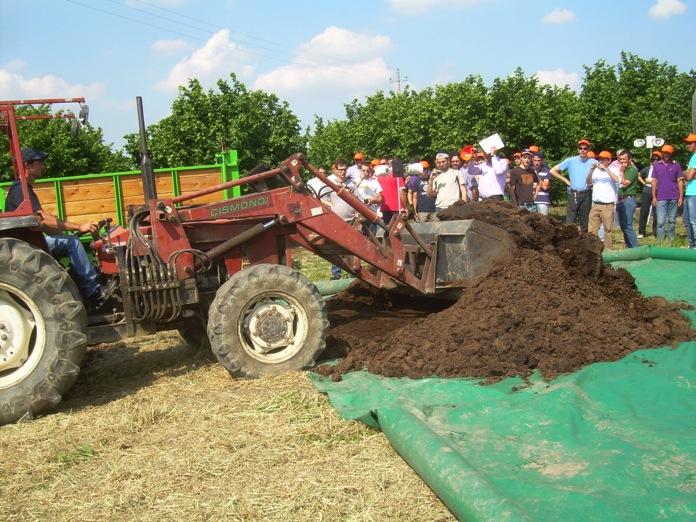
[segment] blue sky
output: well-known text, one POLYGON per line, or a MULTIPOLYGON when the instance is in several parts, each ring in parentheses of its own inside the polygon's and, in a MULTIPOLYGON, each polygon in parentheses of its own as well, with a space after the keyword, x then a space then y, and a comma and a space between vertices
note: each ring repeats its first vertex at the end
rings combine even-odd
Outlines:
POLYGON ((603 59, 616 64, 621 50, 667 61, 685 72, 695 67, 693 33, 696 22, 696 5, 690 0, 582 0, 353 0, 349 2, 258 0, 0 0, 0 99, 87 96, 91 122, 104 130, 106 140, 122 146, 124 134, 137 130, 134 96, 143 95, 148 125, 167 115, 178 86, 194 75, 207 86, 234 71, 248 87, 272 91, 288 102, 305 125, 312 123, 314 113, 329 119, 344 116, 343 103, 376 91, 394 89, 397 67, 413 89, 460 80, 470 74, 479 74, 487 81, 510 74, 517 66, 547 82, 579 88, 584 65, 603 59))

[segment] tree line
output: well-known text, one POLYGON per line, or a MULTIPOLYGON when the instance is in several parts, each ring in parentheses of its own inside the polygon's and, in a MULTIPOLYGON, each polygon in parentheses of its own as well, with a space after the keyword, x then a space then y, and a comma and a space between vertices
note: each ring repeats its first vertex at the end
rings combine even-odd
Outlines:
MULTIPOLYGON (((147 127, 150 150, 155 167, 163 167, 212 163, 216 153, 226 149, 238 149, 242 173, 262 162, 276 164, 294 152, 305 152, 314 164, 329 166, 336 157, 350 158, 359 149, 369 157, 432 158, 438 150, 454 151, 498 131, 508 147, 502 152, 508 154, 533 144, 541 145, 550 164, 575 153, 575 142, 582 136, 592 141, 596 150, 632 147, 633 140, 654 134, 676 145, 691 129, 691 98, 696 88, 696 71, 681 72, 672 64, 623 52, 616 66, 601 60, 585 68, 580 90, 542 84, 519 68, 506 78, 497 78, 488 86, 479 75, 470 75, 458 82, 399 93, 380 91, 345 105, 345 117, 328 121, 316 115, 312 129, 303 129, 288 103, 269 93, 249 89, 233 75, 217 81, 216 88, 205 90, 196 78, 180 89, 169 116, 147 127)), ((51 152, 48 165, 53 176, 138 168, 139 158, 137 134, 127 134, 124 149, 116 151, 104 143, 101 129, 89 127, 75 139, 69 136, 69 124, 64 120, 20 122, 21 142, 51 152)), ((634 150, 638 162, 647 162, 648 149, 634 150)), ((0 180, 10 179, 11 175, 3 169, 0 180)), ((48 111, 47 107, 21 110, 48 111)), ((676 156, 684 162, 686 154, 676 156)))

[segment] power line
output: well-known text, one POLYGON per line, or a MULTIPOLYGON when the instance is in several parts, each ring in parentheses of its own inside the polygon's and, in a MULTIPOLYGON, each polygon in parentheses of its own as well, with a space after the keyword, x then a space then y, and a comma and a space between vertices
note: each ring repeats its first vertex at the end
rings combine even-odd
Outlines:
MULTIPOLYGON (((211 27, 217 30, 222 28, 207 21, 188 16, 189 15, 183 15, 175 10, 156 5, 146 0, 137 0, 139 3, 147 5, 152 8, 162 11, 170 13, 182 18, 200 23, 206 26, 211 27)), ((230 29, 232 33, 240 35, 253 40, 257 40, 279 48, 279 49, 283 50, 287 48, 287 44, 279 42, 277 42, 239 31, 230 29)))
MULTIPOLYGON (((211 31, 189 23, 180 21, 169 17, 157 14, 147 10, 125 4, 116 0, 108 0, 113 4, 146 14, 152 16, 199 31, 203 32, 209 35, 211 31)), ((292 55, 284 53, 272 48, 266 47, 253 43, 238 39, 243 43, 255 48, 271 52, 285 59, 292 59, 292 55)), ((216 31, 218 31, 225 28, 202 22, 200 22, 209 27, 211 27, 216 31)), ((173 13, 180 17, 184 17, 181 15, 172 10, 161 8, 159 9, 173 13)), ((153 7, 158 7, 147 3, 148 2, 142 2, 153 7)), ((228 29, 231 33, 236 32, 228 29)), ((196 19, 191 20, 196 21, 196 19)))
MULTIPOLYGON (((102 9, 73 0, 65 0, 65 1, 82 7, 127 20, 131 22, 158 29, 196 40, 198 41, 207 42, 207 39, 186 33, 147 22, 102 9)), ((249 50, 240 46, 236 49, 242 52, 259 56, 281 63, 286 63, 286 60, 249 50)))

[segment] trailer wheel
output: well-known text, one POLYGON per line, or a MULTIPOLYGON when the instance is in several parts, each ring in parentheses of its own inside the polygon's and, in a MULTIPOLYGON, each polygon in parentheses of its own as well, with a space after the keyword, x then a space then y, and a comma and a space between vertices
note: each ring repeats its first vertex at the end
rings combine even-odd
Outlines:
POLYGON ((236 377, 256 377, 260 375, 311 367, 325 346, 325 336, 329 325, 325 303, 315 286, 299 272, 282 265, 259 264, 239 272, 226 281, 218 290, 209 312, 208 335, 213 353, 230 374, 236 377))
POLYGON ((11 238, 0 238, 0 425, 45 411, 59 403, 62 395, 76 381, 87 344, 86 327, 86 313, 75 284, 65 271, 49 254, 22 241, 11 238))

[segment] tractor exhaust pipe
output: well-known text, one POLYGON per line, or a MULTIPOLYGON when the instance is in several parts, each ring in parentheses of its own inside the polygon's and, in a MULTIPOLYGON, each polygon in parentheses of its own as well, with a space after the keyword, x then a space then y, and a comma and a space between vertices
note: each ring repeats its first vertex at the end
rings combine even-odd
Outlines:
POLYGON ((148 152, 146 130, 144 120, 144 116, 141 96, 136 96, 136 103, 138 115, 140 142, 140 150, 141 160, 140 164, 143 187, 143 191, 145 199, 145 204, 148 205, 150 201, 157 199, 157 193, 153 168, 151 159, 148 152))

